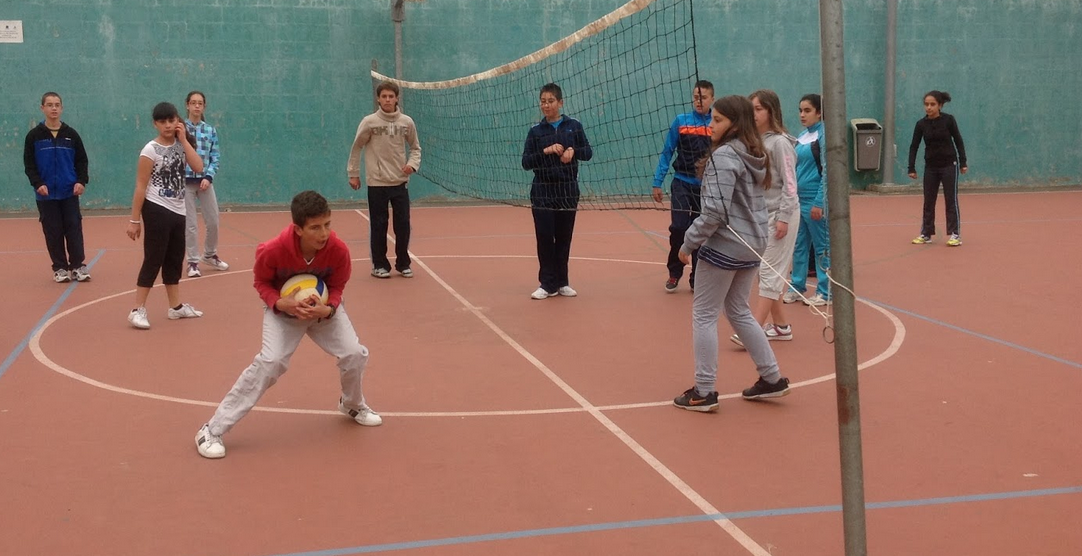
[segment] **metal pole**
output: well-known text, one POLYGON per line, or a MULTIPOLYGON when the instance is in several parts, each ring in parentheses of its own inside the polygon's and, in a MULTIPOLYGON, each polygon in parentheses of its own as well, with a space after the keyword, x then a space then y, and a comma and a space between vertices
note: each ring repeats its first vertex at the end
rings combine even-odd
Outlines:
POLYGON ((883 157, 883 186, 894 186, 895 162, 897 147, 895 140, 895 107, 896 103, 895 78, 897 19, 897 12, 898 4, 897 0, 887 0, 886 61, 886 69, 884 85, 885 90, 883 131, 885 140, 882 144, 884 150, 883 157))
POLYGON ((402 23, 404 20, 404 0, 395 0, 392 9, 392 20, 394 21, 395 75, 396 79, 402 79, 402 23))
MULTIPOLYGON (((378 100, 377 102, 375 91, 379 84, 379 80, 374 77, 370 77, 371 85, 371 96, 373 107, 373 112, 379 108, 378 100)), ((373 58, 371 61, 371 70, 377 72, 378 72, 378 64, 377 59, 373 58)))
POLYGON ((855 321, 855 298, 853 294, 852 241, 850 225, 848 125, 845 104, 843 17, 842 0, 819 0, 820 18, 824 124, 827 131, 826 148, 828 211, 831 250, 829 277, 838 283, 833 285, 834 341, 840 456, 845 556, 867 556, 865 517, 855 321))

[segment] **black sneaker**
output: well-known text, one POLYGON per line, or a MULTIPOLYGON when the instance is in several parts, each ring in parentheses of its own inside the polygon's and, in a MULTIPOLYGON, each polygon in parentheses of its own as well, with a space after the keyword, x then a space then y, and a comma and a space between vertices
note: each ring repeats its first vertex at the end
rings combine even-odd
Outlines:
POLYGON ((671 277, 667 279, 664 287, 667 293, 675 293, 677 289, 679 280, 678 278, 671 277))
POLYGON ((704 397, 697 394, 696 389, 693 387, 686 391, 680 396, 674 399, 674 406, 691 411, 706 412, 713 412, 717 410, 718 406, 718 392, 712 392, 704 397))
POLYGON ((789 380, 783 376, 777 383, 772 384, 760 378, 753 386, 742 391, 743 399, 749 400, 773 398, 785 396, 789 394, 789 380))

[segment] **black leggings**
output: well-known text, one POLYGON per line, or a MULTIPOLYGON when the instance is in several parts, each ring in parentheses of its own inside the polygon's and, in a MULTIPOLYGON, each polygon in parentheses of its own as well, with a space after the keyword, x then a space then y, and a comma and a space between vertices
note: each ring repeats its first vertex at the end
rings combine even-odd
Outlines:
POLYGON ((178 214, 152 202, 144 201, 141 216, 143 225, 144 245, 144 259, 137 278, 137 286, 149 288, 153 286, 160 269, 163 285, 176 285, 180 282, 185 255, 185 232, 186 220, 184 215, 178 214))

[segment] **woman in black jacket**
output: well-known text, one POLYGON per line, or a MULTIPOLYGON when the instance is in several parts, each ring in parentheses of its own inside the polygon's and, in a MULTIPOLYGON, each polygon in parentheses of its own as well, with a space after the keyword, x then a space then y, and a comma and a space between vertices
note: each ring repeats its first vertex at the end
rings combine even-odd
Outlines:
POLYGON ((922 138, 925 144, 925 171, 923 181, 924 199, 922 225, 920 235, 912 241, 913 245, 930 243, 935 233, 935 210, 940 184, 944 192, 948 239, 947 246, 960 246, 960 220, 957 197, 958 173, 965 174, 968 170, 964 144, 955 118, 951 115, 941 111, 944 104, 951 100, 949 93, 933 89, 924 96, 925 117, 918 121, 915 127, 908 160, 908 174, 910 178, 916 179, 915 160, 922 138))

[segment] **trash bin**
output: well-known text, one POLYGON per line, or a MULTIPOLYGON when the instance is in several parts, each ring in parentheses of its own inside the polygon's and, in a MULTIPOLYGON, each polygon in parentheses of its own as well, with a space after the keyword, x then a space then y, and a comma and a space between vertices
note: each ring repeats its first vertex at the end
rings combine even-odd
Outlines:
POLYGON ((854 156, 853 157, 855 171, 874 171, 879 170, 881 162, 883 128, 876 120, 869 118, 859 118, 850 120, 853 133, 854 156))

